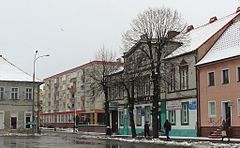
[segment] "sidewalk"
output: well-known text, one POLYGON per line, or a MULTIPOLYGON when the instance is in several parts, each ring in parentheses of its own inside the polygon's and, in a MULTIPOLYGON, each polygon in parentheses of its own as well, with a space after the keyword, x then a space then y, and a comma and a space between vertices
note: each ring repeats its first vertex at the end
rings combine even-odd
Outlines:
MULTIPOLYGON (((225 138, 224 139, 223 141, 221 141, 221 138, 216 138, 200 137, 184 137, 174 136, 170 136, 172 142, 173 140, 176 141, 204 141, 219 142, 228 142, 227 140, 229 139, 225 138)), ((111 137, 118 138, 123 138, 130 139, 131 137, 131 135, 111 135, 111 137)), ((228 143, 240 143, 240 138, 230 138, 230 142, 228 143)), ((160 139, 165 141, 166 140, 166 136, 159 136, 159 140, 160 139)), ((143 136, 137 136, 136 139, 147 139, 143 136)), ((151 140, 153 139, 151 138, 147 138, 151 140)))
MULTIPOLYGON (((216 138, 200 137, 186 137, 174 136, 170 136, 171 140, 180 141, 207 141, 218 142, 222 142, 221 139, 222 138, 216 138)), ((101 136, 106 136, 110 138, 119 138, 128 139, 132 139, 131 135, 114 135, 108 136, 104 133, 92 132, 86 132, 78 131, 77 134, 84 135, 101 136)), ((57 127, 56 132, 63 132, 74 133, 72 128, 68 128, 64 129, 60 128, 58 128, 57 127)), ((230 143, 240 143, 240 138, 230 138, 230 143)), ((134 139, 145 139, 144 136, 138 136, 134 139)), ((54 128, 45 128, 47 129, 43 129, 43 130, 54 131, 54 128)), ((166 139, 166 136, 159 136, 159 139, 164 140, 166 139)), ((225 137, 223 142, 228 142, 226 137, 225 137)), ((153 138, 148 138, 151 139, 153 138)))
MULTIPOLYGON (((240 143, 240 138, 230 138, 230 142, 227 141, 227 138, 224 138, 224 141, 221 141, 221 138, 217 138, 199 137, 187 137, 171 136, 171 141, 184 142, 194 142, 205 141, 217 143, 240 143)), ((131 135, 113 135, 109 136, 104 133, 91 132, 87 132, 77 131, 79 132, 75 132, 76 134, 81 135, 98 136, 98 137, 101 136, 104 138, 106 138, 116 140, 126 139, 130 140, 134 138, 131 137, 131 135)), ((63 129, 60 128, 56 129, 56 132, 61 132, 74 133, 72 129, 72 128, 63 129)), ((154 140, 156 139, 149 138, 147 139, 143 136, 138 136, 134 139, 138 140, 154 140)), ((159 140, 166 141, 166 136, 159 136, 159 140)), ((53 132, 53 129, 49 129, 52 130, 53 132)))
MULTIPOLYGON (((186 147, 193 147, 202 148, 211 147, 222 148, 220 147, 227 148, 232 148, 232 147, 236 148, 240 147, 240 139, 236 138, 231 138, 231 140, 229 143, 226 138, 224 141, 223 140, 222 142, 220 138, 215 139, 206 137, 184 137, 170 136, 171 140, 170 141, 166 141, 166 137, 164 136, 159 136, 159 138, 153 139, 151 137, 146 139, 145 137, 141 136, 135 137, 137 138, 132 138, 131 135, 113 135, 109 136, 104 133, 90 132, 85 132, 79 131, 74 133, 72 128, 65 129, 57 128, 56 127, 56 131, 54 128, 42 128, 42 134, 40 135, 35 135, 38 136, 46 136, 50 134, 74 134, 78 136, 80 137, 78 138, 88 138, 104 140, 115 140, 120 142, 139 143, 159 144, 162 145, 186 147)), ((10 133, 9 134, 3 135, 1 136, 32 136, 30 135, 20 134, 14 133, 16 134, 10 133)))

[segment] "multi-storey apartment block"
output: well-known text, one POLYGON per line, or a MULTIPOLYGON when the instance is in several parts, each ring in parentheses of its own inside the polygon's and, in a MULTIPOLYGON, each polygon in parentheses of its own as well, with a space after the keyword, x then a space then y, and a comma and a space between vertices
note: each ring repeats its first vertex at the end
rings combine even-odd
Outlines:
POLYGON ((98 82, 94 81, 92 77, 90 76, 89 72, 91 67, 99 65, 101 66, 102 62, 100 61, 93 61, 88 63, 66 71, 60 73, 45 79, 44 80, 45 84, 44 89, 45 96, 44 97, 44 101, 42 117, 44 125, 52 125, 58 127, 72 127, 74 124, 75 115, 79 117, 80 124, 104 124, 104 94, 99 88, 98 82))
MULTIPOLYGON (((32 117, 33 95, 35 95, 35 98, 39 98, 38 97, 38 90, 40 89, 35 89, 35 91, 33 94, 33 87, 38 88, 42 83, 39 81, 37 79, 33 85, 33 77, 32 77, 10 62, 1 56, 0 59, 0 115, 0 130, 6 131, 21 132, 29 131, 31 128, 33 126, 28 123, 32 122, 32 117)), ((35 101, 35 107, 37 104, 37 99, 35 101)))

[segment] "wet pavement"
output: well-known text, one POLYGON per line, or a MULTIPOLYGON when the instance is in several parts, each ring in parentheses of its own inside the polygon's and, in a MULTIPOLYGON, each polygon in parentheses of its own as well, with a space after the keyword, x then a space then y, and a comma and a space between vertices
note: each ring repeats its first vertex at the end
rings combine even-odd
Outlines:
POLYGON ((124 142, 109 140, 102 140, 87 138, 79 137, 78 135, 72 134, 73 135, 67 134, 55 134, 55 135, 35 136, 37 137, 27 136, 10 136, 0 137, 0 148, 160 148, 158 147, 165 148, 174 148, 174 146, 161 145, 140 143, 132 143, 124 142))

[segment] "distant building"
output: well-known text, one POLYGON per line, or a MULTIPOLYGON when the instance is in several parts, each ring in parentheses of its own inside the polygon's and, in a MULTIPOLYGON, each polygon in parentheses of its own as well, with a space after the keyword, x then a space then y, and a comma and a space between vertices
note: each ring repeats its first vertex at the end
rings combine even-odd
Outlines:
POLYGON ((43 125, 47 126, 64 127, 74 127, 74 122, 75 116, 79 116, 79 124, 104 125, 104 117, 105 113, 104 106, 104 102, 105 100, 103 92, 99 89, 98 82, 94 81, 90 75, 89 70, 94 66, 101 67, 102 61, 93 61, 86 64, 81 65, 77 67, 65 71, 44 79, 45 84, 44 88, 43 107, 43 113, 41 114, 43 122, 43 125))
MULTIPOLYGON (((1 55, 0 60, 0 115, 0 130, 6 131, 23 132, 28 130, 32 127, 27 123, 32 121, 33 91, 33 77, 23 71, 12 63, 7 60, 3 57, 1 55)), ((38 87, 42 84, 41 82, 37 80, 34 85, 35 85, 35 88, 40 88, 38 87)), ((34 89, 36 90, 35 94, 34 92, 36 100, 35 103, 36 106, 38 95, 38 90, 40 89, 34 89)))
POLYGON ((231 130, 230 135, 232 137, 240 137, 240 76, 240 18, 239 13, 236 13, 237 17, 231 20, 227 29, 213 46, 203 57, 197 64, 198 74, 199 94, 198 99, 200 104, 199 107, 199 116, 200 130, 201 136, 219 136, 220 133, 218 132, 223 120, 225 120, 229 126, 231 130))

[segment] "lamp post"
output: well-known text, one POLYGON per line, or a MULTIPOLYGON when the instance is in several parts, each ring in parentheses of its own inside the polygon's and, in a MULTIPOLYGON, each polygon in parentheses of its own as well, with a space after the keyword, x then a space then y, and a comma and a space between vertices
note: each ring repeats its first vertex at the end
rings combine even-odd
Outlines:
MULTIPOLYGON (((36 133, 35 132, 35 125, 36 127, 35 123, 36 123, 35 120, 35 77, 36 73, 35 75, 36 71, 35 73, 36 69, 36 61, 40 58, 49 56, 51 55, 46 54, 48 55, 42 55, 37 57, 38 50, 36 50, 34 55, 33 66, 33 98, 32 102, 33 100, 32 104, 33 102, 32 107, 32 134, 36 133)), ((39 97, 36 99, 38 99, 37 101, 37 105, 38 113, 37 111, 38 115, 37 113, 38 118, 37 116, 38 121, 36 122, 39 122, 39 103, 40 105, 39 97)), ((39 128, 39 123, 37 123, 38 127, 37 125, 37 128, 39 128)), ((38 131, 39 133, 39 130, 38 131)))

